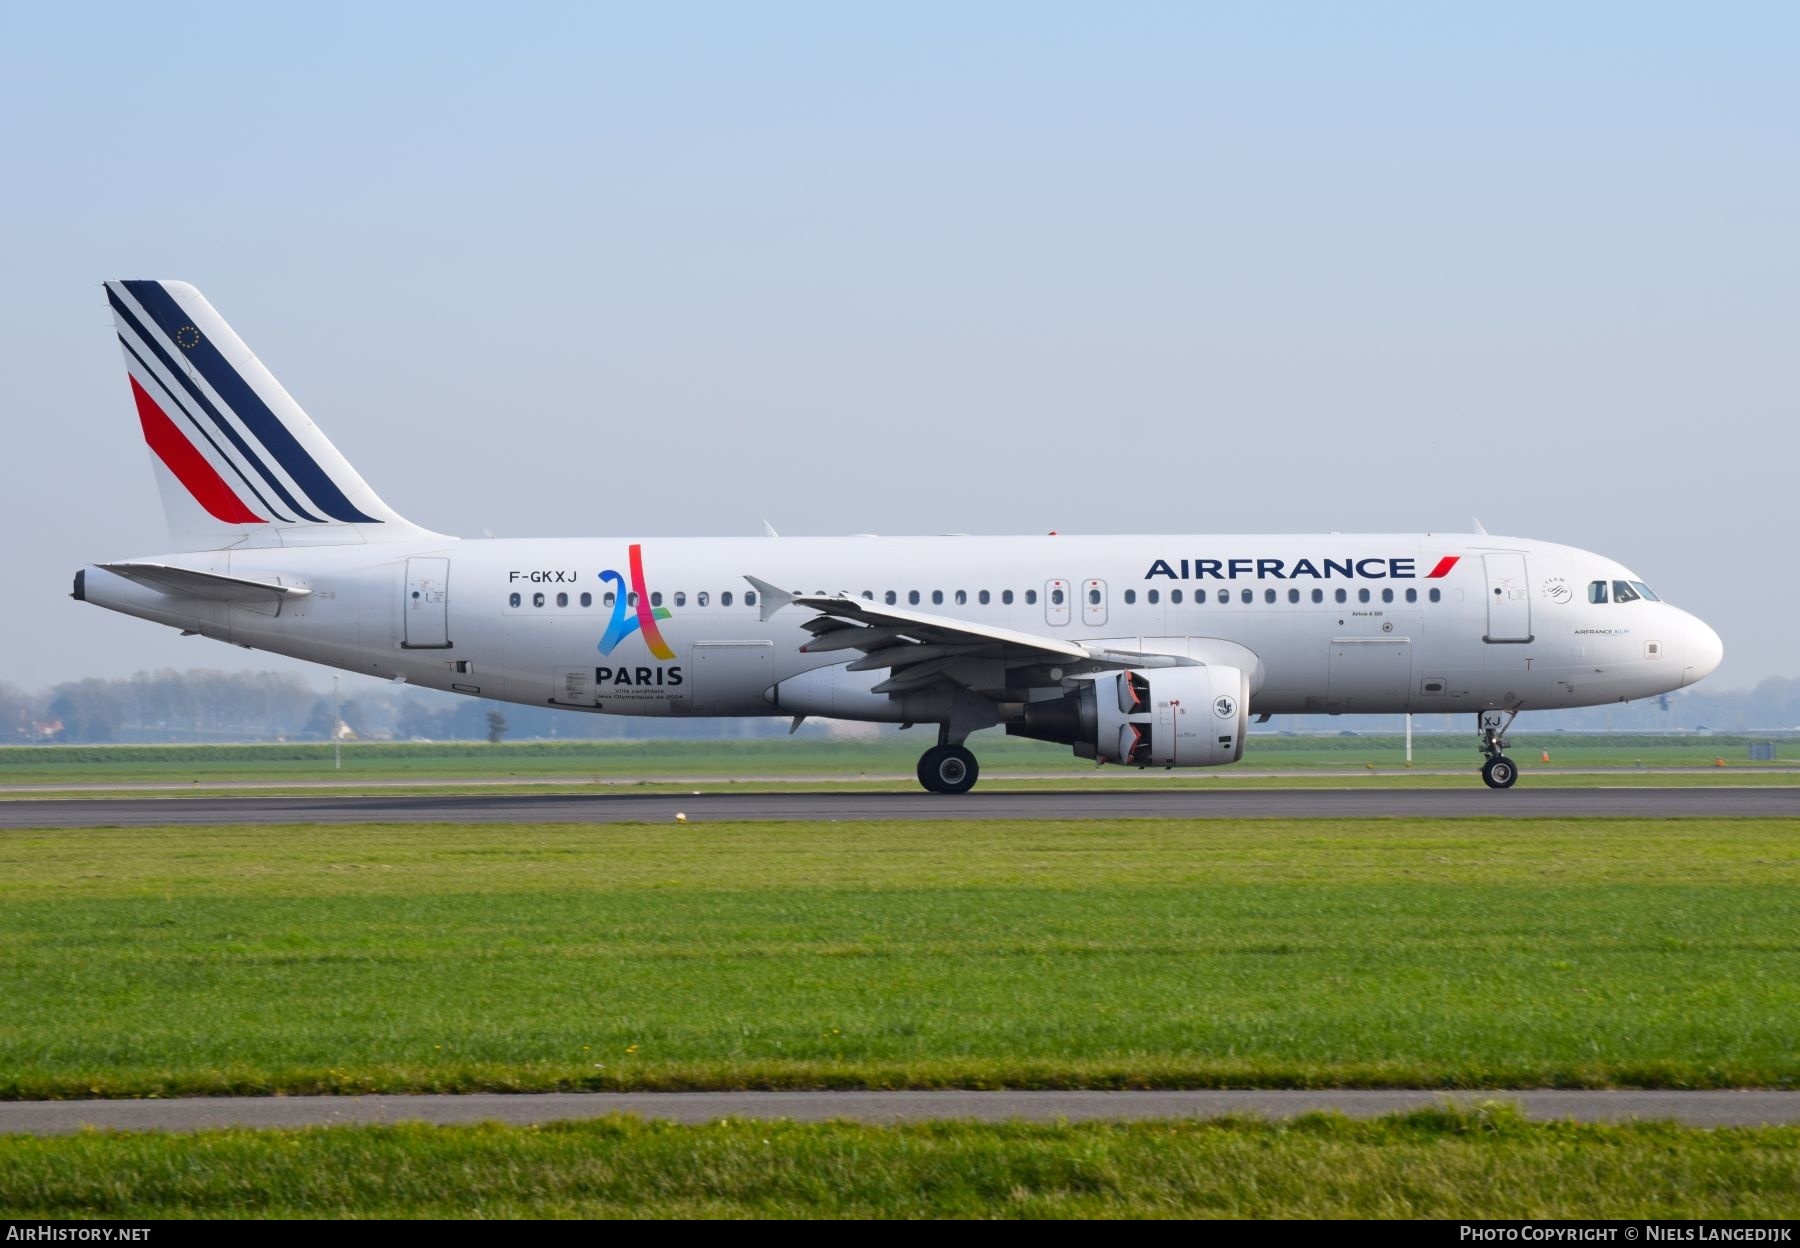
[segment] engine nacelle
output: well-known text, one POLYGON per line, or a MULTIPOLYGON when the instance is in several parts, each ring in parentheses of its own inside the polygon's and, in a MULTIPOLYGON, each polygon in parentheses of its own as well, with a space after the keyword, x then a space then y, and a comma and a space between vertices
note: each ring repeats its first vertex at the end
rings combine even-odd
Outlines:
POLYGON ((1230 764, 1241 758, 1248 726, 1250 695, 1249 676, 1240 668, 1221 664, 1110 673, 1093 679, 1062 698, 1025 704, 1022 722, 1009 723, 1007 733, 1071 745, 1078 756, 1135 766, 1196 767, 1230 764))

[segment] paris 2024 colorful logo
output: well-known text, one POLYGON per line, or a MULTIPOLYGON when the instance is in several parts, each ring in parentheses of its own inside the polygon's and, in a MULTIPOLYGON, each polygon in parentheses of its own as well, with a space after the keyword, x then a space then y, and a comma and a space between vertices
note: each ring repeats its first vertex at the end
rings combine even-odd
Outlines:
POLYGON ((606 632, 598 644, 599 652, 608 655, 634 631, 640 630, 651 653, 659 660, 668 661, 676 656, 661 635, 656 622, 670 618, 670 612, 664 607, 652 605, 645 583, 641 545, 634 544, 629 547, 630 587, 618 571, 610 569, 598 572, 599 579, 612 585, 614 590, 612 613, 606 632))

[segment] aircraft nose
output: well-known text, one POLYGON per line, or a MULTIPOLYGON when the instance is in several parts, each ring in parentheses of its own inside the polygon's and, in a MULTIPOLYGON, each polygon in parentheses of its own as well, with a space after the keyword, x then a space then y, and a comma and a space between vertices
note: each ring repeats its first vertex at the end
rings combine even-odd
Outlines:
POLYGON ((1689 635, 1687 641, 1682 682, 1684 686, 1692 684, 1713 672, 1719 665, 1723 656, 1723 644, 1717 633, 1707 624, 1695 617, 1690 617, 1689 635))

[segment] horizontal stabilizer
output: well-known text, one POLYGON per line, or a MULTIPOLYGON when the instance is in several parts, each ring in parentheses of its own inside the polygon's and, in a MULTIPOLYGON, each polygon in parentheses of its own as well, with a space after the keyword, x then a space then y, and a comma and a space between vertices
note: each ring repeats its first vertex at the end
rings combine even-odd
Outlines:
POLYGON ((149 562, 126 562, 97 565, 108 571, 171 596, 224 601, 268 603, 308 596, 311 589, 272 582, 240 578, 149 562))

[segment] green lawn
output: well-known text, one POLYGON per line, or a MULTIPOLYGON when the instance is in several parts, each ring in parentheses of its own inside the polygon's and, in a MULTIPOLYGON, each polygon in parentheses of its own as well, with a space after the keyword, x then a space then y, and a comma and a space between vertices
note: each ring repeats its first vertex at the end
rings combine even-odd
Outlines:
MULTIPOLYGON (((156 746, 0 747, 0 785, 147 782, 329 780, 500 777, 592 777, 598 780, 685 776, 817 776, 852 780, 861 775, 911 775, 918 755, 934 739, 924 730, 866 743, 795 739, 740 741, 636 741, 402 744, 354 743, 342 749, 342 769, 335 770, 329 744, 156 746)), ((1584 767, 1710 767, 1721 757, 1734 776, 1771 772, 1793 765, 1800 748, 1784 743, 1775 764, 1750 764, 1741 737, 1679 738, 1516 733, 1512 753, 1531 772, 1584 767), (1549 767, 1540 762, 1545 749, 1552 753, 1549 767)), ((1254 769, 1324 769, 1349 773, 1404 766, 1403 744, 1399 736, 1301 737, 1259 735, 1250 741, 1242 767, 1254 769)), ((1065 748, 988 732, 971 739, 986 775, 999 778, 1009 772, 1086 772, 1094 767, 1065 748)), ((1470 735, 1416 737, 1413 764, 1420 768, 1455 768, 1474 774, 1481 759, 1470 735)), ((1199 777, 1229 777, 1234 769, 1187 773, 1199 777)))
POLYGON ((1694 1130, 1665 1125, 1589 1126, 1526 1123, 1507 1110, 1432 1111, 1370 1122, 1318 1116, 1282 1124, 1243 1120, 1034 1126, 943 1123, 892 1127, 740 1121, 693 1127, 615 1119, 532 1128, 399 1126, 181 1135, 92 1133, 50 1138, 0 1137, 0 1207, 18 1219, 89 1217, 967 1217, 1792 1218, 1800 1214, 1800 1130, 1789 1128, 1694 1130))
POLYGON ((823 1086, 1784 1086, 1800 1080, 1800 827, 1793 821, 1485 820, 776 824, 257 827, 0 831, 0 1097, 306 1091, 823 1086))

